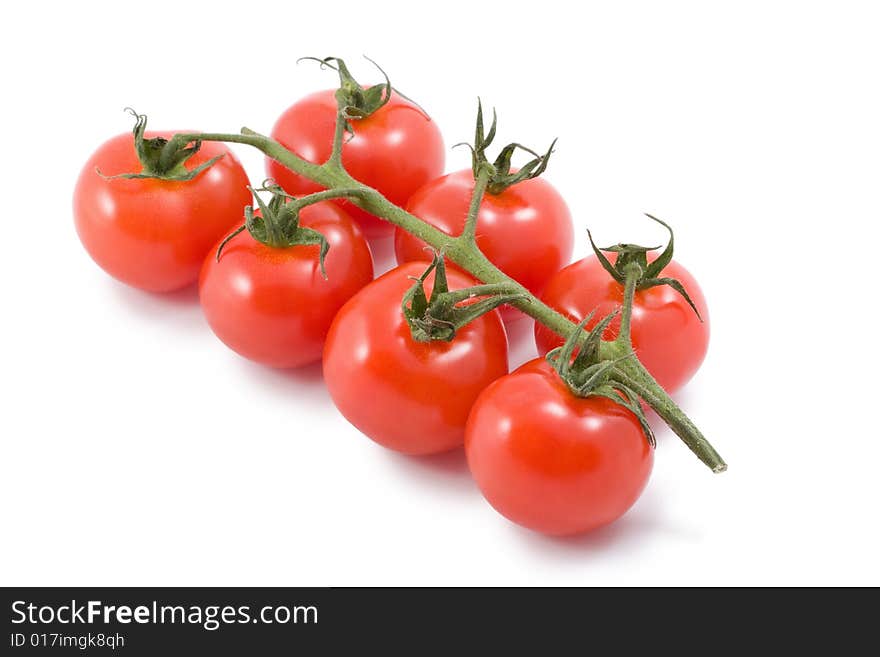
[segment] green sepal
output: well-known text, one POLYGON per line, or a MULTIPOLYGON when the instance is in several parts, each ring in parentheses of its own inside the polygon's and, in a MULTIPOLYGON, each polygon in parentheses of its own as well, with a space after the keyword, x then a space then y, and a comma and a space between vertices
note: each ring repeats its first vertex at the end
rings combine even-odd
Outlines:
POLYGON ((374 61, 368 57, 364 57, 377 68, 384 78, 384 82, 368 87, 364 87, 353 77, 344 61, 337 57, 318 58, 314 57, 304 57, 297 61, 307 60, 317 62, 323 67, 328 67, 338 72, 340 80, 340 85, 335 94, 339 110, 345 122, 346 132, 353 133, 350 121, 367 118, 386 105, 390 100, 393 92, 417 106, 414 102, 392 85, 386 72, 374 61))
POLYGON ((156 179, 174 181, 191 181, 222 158, 223 154, 214 157, 192 169, 187 169, 185 163, 200 150, 202 142, 198 141, 183 144, 163 137, 145 138, 147 115, 137 113, 131 108, 125 109, 137 119, 133 130, 135 149, 142 168, 140 172, 123 173, 107 176, 98 170, 98 174, 109 180, 116 179, 156 179))
POLYGON ((656 446, 655 436, 648 422, 638 396, 629 386, 619 380, 620 375, 617 366, 621 361, 634 357, 633 351, 615 359, 600 359, 599 349, 604 331, 618 314, 618 309, 607 315, 588 331, 586 337, 582 339, 582 334, 587 323, 591 321, 595 313, 591 312, 581 321, 562 346, 548 352, 546 358, 572 393, 579 397, 602 396, 632 412, 636 417, 647 440, 652 447, 656 446))
POLYGON ((639 272, 636 289, 641 290, 667 284, 683 297, 701 321, 700 313, 681 282, 674 278, 658 276, 672 260, 674 247, 674 235, 670 226, 658 218, 646 213, 646 216, 665 227, 669 233, 669 240, 666 246, 656 259, 649 264, 647 254, 660 248, 624 243, 602 248, 596 245, 589 230, 587 231, 590 244, 600 264, 619 284, 624 285, 628 271, 637 268, 639 272), (617 253, 617 259, 613 265, 604 253, 617 253))
POLYGON ((482 285, 450 291, 446 274, 446 266, 442 253, 434 252, 432 261, 404 295, 402 302, 402 311, 409 325, 413 339, 418 342, 428 342, 436 340, 452 341, 460 329, 474 320, 506 303, 523 298, 522 293, 508 293, 503 285, 482 285), (431 272, 435 272, 434 281, 429 298, 423 285, 431 272), (472 303, 460 304, 476 297, 486 297, 472 303))
POLYGON ((289 248, 297 246, 319 245, 319 265, 322 276, 326 281, 325 259, 330 247, 329 243, 323 234, 313 229, 301 226, 299 214, 302 208, 297 199, 283 191, 281 187, 268 181, 258 190, 251 189, 261 214, 256 213, 253 206, 244 207, 245 223, 224 239, 219 246, 216 255, 218 262, 226 244, 245 229, 255 240, 272 248, 289 248), (269 191, 272 195, 268 203, 261 198, 257 191, 269 191))
POLYGON ((473 145, 464 143, 456 145, 468 147, 471 151, 473 172, 476 179, 481 170, 488 170, 489 180, 486 188, 488 193, 495 195, 520 182, 540 176, 546 169, 557 142, 555 138, 544 155, 518 143, 511 143, 503 147, 493 163, 489 162, 486 151, 493 142, 497 131, 497 114, 493 108, 493 118, 487 134, 485 127, 481 100, 478 99, 478 108, 474 141, 473 145), (515 172, 511 172, 513 156, 519 150, 534 156, 515 172))
POLYGON ((592 368, 602 363, 599 357, 599 351, 604 331, 619 313, 619 309, 613 311, 607 315, 588 331, 585 338, 580 339, 586 325, 595 316, 595 311, 590 312, 578 325, 561 347, 557 347, 546 354, 546 358, 575 392, 589 392, 590 388, 588 384, 595 372, 592 368))
POLYGON ((319 266, 322 276, 326 281, 328 278, 325 267, 325 259, 330 247, 329 243, 323 234, 313 229, 299 226, 296 241, 290 246, 297 245, 319 245, 319 266))
POLYGON ((422 274, 416 279, 404 296, 402 302, 402 311, 410 327, 413 339, 419 342, 429 342, 433 340, 451 341, 456 333, 456 328, 449 319, 436 316, 432 311, 435 311, 440 296, 448 292, 448 282, 446 276, 444 259, 435 252, 432 261, 422 274), (425 292, 424 283, 432 271, 436 271, 430 299, 425 292))
MULTIPOLYGON (((573 363, 573 369, 584 368, 593 363, 598 362, 599 356, 599 351, 603 335, 606 329, 617 316, 621 310, 615 309, 601 320, 590 330, 584 343, 579 351, 573 363)), ((587 318, 588 322, 593 313, 590 313, 587 318)))
POLYGON ((657 278, 658 276, 672 260, 674 248, 674 234, 671 228, 668 224, 656 217, 648 213, 644 213, 647 217, 662 225, 669 232, 669 240, 663 251, 652 263, 648 264, 645 270, 645 277, 649 279, 657 278))
POLYGON ((593 393, 599 396, 603 396, 632 412, 639 423, 644 435, 651 447, 656 448, 656 438, 639 401, 638 395, 627 386, 615 380, 614 382, 593 393))

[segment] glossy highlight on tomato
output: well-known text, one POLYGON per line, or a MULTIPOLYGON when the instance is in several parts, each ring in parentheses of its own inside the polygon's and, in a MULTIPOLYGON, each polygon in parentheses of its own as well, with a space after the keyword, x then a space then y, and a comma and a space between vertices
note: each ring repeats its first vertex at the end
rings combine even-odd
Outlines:
POLYGON ((200 298, 206 319, 214 332, 227 346, 250 360, 278 368, 297 367, 320 360, 326 335, 336 313, 345 302, 373 278, 373 263, 367 242, 353 220, 337 206, 326 201, 300 209, 300 225, 320 232, 331 246, 325 258, 326 279, 320 274, 318 245, 299 245, 278 249, 261 243, 244 230, 224 245, 219 261, 215 256, 216 248, 205 260, 199 283, 200 298))
MULTIPOLYGON (((552 275, 565 265, 571 257, 573 242, 572 219, 565 201, 549 183, 541 178, 533 178, 515 184, 496 195, 486 193, 480 206, 475 239, 483 254, 506 274, 536 294, 540 293, 552 275)), ((435 179, 422 188, 409 200, 407 210, 449 235, 459 235, 463 230, 475 184, 472 170, 466 169, 435 179)), ((408 232, 398 229, 395 235, 395 253, 399 263, 420 260, 431 260, 423 242, 408 232)))
MULTIPOLYGON (((324 352, 324 378, 331 396, 338 409, 359 430, 382 446, 407 454, 420 455, 442 452, 460 446, 464 438, 464 427, 473 402, 485 387, 508 372, 507 337, 498 312, 494 310, 462 327, 452 341, 415 342, 401 308, 401 301, 413 282, 410 277, 418 277, 425 269, 424 263, 408 263, 392 270, 368 285, 342 307, 331 326, 324 352)), ((450 290, 460 289, 476 283, 462 273, 451 271, 447 273, 450 290)), ((433 284, 433 274, 427 278, 426 289, 433 284)))
POLYGON ((497 511, 519 525, 547 535, 570 535, 585 532, 612 522, 624 514, 639 497, 647 482, 653 465, 653 452, 635 416, 628 410, 603 397, 576 397, 545 359, 535 359, 495 382, 480 395, 473 407, 466 428, 465 448, 469 467, 484 496, 497 511))
MULTIPOLYGON (((676 279, 681 282, 699 311, 702 322, 679 293, 666 284, 636 291, 631 322, 631 334, 634 351, 641 362, 667 392, 676 392, 697 372, 707 353, 710 330, 708 310, 704 296, 694 277, 673 259, 659 275, 676 279)), ((603 317, 621 306, 623 299, 623 286, 615 281, 602 267, 598 259, 593 255, 565 267, 549 280, 542 296, 543 301, 575 322, 579 322, 591 311, 595 311, 594 319, 586 326, 590 329, 603 317)), ((563 343, 563 339, 542 324, 535 323, 535 339, 539 354, 544 354, 563 343)), ((618 335, 621 320, 617 316, 602 336, 610 341, 618 335)), ((608 254, 610 260, 614 262, 614 254, 608 254)))
MULTIPOLYGON (((444 144, 437 124, 415 105, 393 92, 388 103, 366 118, 351 120, 354 136, 347 133, 342 152, 342 164, 353 178, 379 191, 394 204, 404 206, 414 192, 427 182, 442 173, 445 160, 444 144)), ((323 164, 331 155, 337 108, 335 90, 324 90, 305 97, 288 108, 278 119, 271 134, 274 139, 309 162, 323 164)), ((319 185, 293 172, 274 160, 267 158, 267 173, 290 194, 302 195, 322 190, 319 185)), ((394 226, 347 201, 337 201, 361 226, 368 238, 390 235, 394 226)))
MULTIPOLYGON (((133 134, 125 133, 111 139, 100 146, 82 168, 74 193, 74 213, 76 230, 82 243, 94 261, 112 276, 131 286, 154 292, 169 292, 196 282, 205 256, 218 240, 243 221, 243 209, 251 200, 247 175, 235 155, 222 144, 207 141, 185 164, 191 170, 221 154, 220 159, 190 181, 108 178, 118 174, 140 172, 142 167, 135 150, 133 134)), ((173 133, 148 131, 145 138, 170 137, 173 133)))

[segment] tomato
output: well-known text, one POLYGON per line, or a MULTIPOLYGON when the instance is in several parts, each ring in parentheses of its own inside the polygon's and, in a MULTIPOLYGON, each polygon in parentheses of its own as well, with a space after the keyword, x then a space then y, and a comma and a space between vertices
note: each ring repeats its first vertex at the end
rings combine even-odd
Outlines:
MULTIPOLYGON (((243 209, 251 200, 246 173, 234 154, 221 144, 206 141, 185 166, 192 169, 219 155, 220 159, 189 182, 153 179, 108 179, 103 176, 140 172, 142 167, 136 153, 132 133, 115 136, 101 146, 84 165, 75 187, 74 212, 76 229, 80 239, 93 260, 108 273, 126 284, 149 291, 164 292, 182 288, 196 281, 205 256, 221 237, 243 221, 243 209)), ((147 133, 147 139, 174 133, 147 133)))
MULTIPOLYGON (((673 260, 661 272, 661 276, 676 279, 682 283, 700 314, 701 321, 682 295, 671 287, 663 285, 636 291, 631 322, 632 344, 637 357, 663 388, 670 392, 678 390, 696 373, 707 352, 709 337, 709 319, 705 298, 695 279, 685 268, 673 260)), ((595 315, 588 328, 593 326, 603 317, 623 303, 623 286, 613 279, 594 255, 565 267, 549 281, 542 296, 543 301, 577 323, 594 309, 595 315)), ((536 322, 535 338, 539 353, 543 354, 563 343, 563 339, 541 324, 536 322)), ((618 316, 605 332, 604 339, 613 339, 619 331, 620 321, 618 316)), ((616 260, 609 254, 611 262, 616 260)))
POLYGON ((315 230, 324 235, 330 247, 325 259, 326 279, 320 274, 318 245, 300 245, 283 248, 275 248, 259 242, 247 231, 243 231, 226 243, 218 261, 215 248, 205 259, 199 282, 200 299, 206 319, 214 332, 227 346, 248 359, 274 367, 296 367, 320 360, 326 334, 337 311, 355 293, 372 280, 373 266, 370 251, 365 239, 352 219, 334 204, 324 202, 304 207, 300 212, 300 225, 315 230))
MULTIPOLYGON (((572 253, 573 235, 571 215, 564 200, 549 183, 539 177, 516 183, 495 196, 486 192, 479 210, 476 233, 478 246, 488 258, 506 274, 536 294, 540 293, 552 275, 568 262, 572 253)), ((468 169, 449 174, 432 181, 418 191, 409 201, 407 210, 451 236, 462 233, 475 183, 472 170, 468 169)), ((398 263, 430 259, 431 255, 421 240, 398 228, 395 235, 395 251, 398 263)), ((505 313, 506 318, 514 313, 505 313)))
POLYGON ((482 393, 474 404, 466 428, 465 449, 469 466, 479 488, 493 507, 513 522, 539 532, 552 535, 569 535, 588 531, 611 522, 623 515, 639 496, 647 483, 653 464, 653 452, 634 414, 606 398, 597 396, 582 398, 574 395, 546 360, 537 358, 495 382, 482 393))
MULTIPOLYGON (((409 278, 419 276, 426 269, 423 263, 410 263, 395 268, 361 290, 338 313, 330 329, 324 353, 324 377, 332 399, 345 417, 364 434, 385 447, 408 454, 419 455, 445 451, 462 445, 467 417, 474 400, 487 385, 508 371, 506 334, 498 312, 494 310, 465 325, 451 341, 415 342, 401 308, 402 298, 414 282, 409 278)), ((473 280, 458 272, 450 271, 447 275, 451 291, 474 285, 473 280)), ((429 290, 433 280, 432 273, 427 280, 429 290)))
MULTIPOLYGON (((352 177, 380 192, 394 204, 404 206, 411 195, 421 186, 442 173, 445 160, 443 140, 436 124, 418 107, 393 92, 389 102, 368 117, 350 121, 355 135, 347 134, 342 153, 342 163, 352 177)), ((277 121, 271 134, 274 139, 303 158, 314 163, 324 163, 331 153, 337 109, 335 90, 325 90, 309 95, 288 108, 277 121)), ((267 173, 288 192, 295 195, 304 195, 322 189, 317 184, 289 170, 274 160, 267 159, 267 173)), ((369 238, 391 234, 392 225, 346 201, 338 201, 358 221, 369 238)))

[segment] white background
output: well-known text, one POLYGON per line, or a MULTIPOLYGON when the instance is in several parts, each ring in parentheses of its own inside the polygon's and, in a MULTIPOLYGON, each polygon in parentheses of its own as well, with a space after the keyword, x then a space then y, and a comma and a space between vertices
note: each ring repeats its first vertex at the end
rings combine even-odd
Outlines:
MULTIPOLYGON (((170 3, 13 3, 5 9, 2 31, 2 180, 6 228, 0 247, 2 383, 0 430, 0 583, 9 585, 674 584, 880 584, 876 471, 880 449, 876 418, 876 253, 880 215, 880 99, 877 82, 880 22, 868 2, 518 3, 499 3, 170 3), (162 297, 130 290, 107 277, 87 258, 72 229, 71 192, 80 166, 100 141, 131 128, 126 104, 150 115, 151 127, 236 131, 243 125, 267 132, 278 114, 304 93, 333 85, 334 76, 297 56, 347 56, 357 76, 377 79, 361 53, 381 61, 399 88, 419 101, 438 121, 449 144, 471 138, 476 96, 499 108, 501 139, 542 147, 557 135, 561 141, 547 176, 566 197, 574 213, 581 256, 588 225, 600 242, 663 240, 663 232, 639 214, 650 210, 676 227, 677 258, 700 279, 710 305, 713 335, 708 360, 678 399, 730 463, 729 473, 713 476, 664 427, 651 483, 631 513, 609 528, 574 540, 548 539, 513 526, 488 507, 470 479, 461 454, 419 461, 388 453, 360 435, 336 413, 322 384, 319 366, 284 374, 247 363, 226 349, 205 325, 193 291, 162 297)), ((513 360, 518 363, 532 355, 531 327, 524 321, 511 330, 513 360)), ((236 147, 255 182, 263 175, 261 156, 236 147)), ((467 154, 457 150, 447 160, 450 171, 467 165, 467 154)), ((388 267, 387 244, 376 256, 388 267)))

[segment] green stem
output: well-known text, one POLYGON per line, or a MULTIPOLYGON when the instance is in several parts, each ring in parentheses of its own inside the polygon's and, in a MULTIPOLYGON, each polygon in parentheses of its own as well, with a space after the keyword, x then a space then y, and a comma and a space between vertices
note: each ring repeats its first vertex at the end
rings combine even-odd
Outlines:
POLYGON ((715 473, 726 472, 727 465, 718 453, 689 418, 675 403, 637 359, 628 359, 617 364, 618 374, 614 375, 622 383, 628 386, 646 402, 682 440, 695 455, 715 473))
MULTIPOLYGON (((339 165, 329 162, 323 165, 316 165, 306 161, 270 138, 243 127, 242 134, 196 133, 177 136, 185 142, 197 140, 239 143, 253 146, 292 171, 330 190, 346 190, 356 205, 406 231, 443 253, 450 260, 469 272, 478 280, 487 285, 503 284, 508 294, 518 297, 509 303, 563 337, 577 329, 577 325, 530 293, 524 286, 508 277, 487 258, 467 235, 452 237, 392 203, 380 193, 354 179, 339 165)), ((636 359, 628 359, 617 367, 629 379, 626 383, 644 399, 687 445, 715 472, 723 472, 727 466, 697 428, 636 359)), ((614 359, 624 355, 618 342, 602 341, 599 350, 599 358, 614 359)))
POLYGON ((185 143, 198 140, 205 141, 213 141, 244 144, 254 147, 291 170, 318 183, 328 187, 321 179, 326 177, 322 174, 323 169, 322 165, 315 165, 301 158, 274 140, 244 127, 240 134, 230 133, 192 133, 176 135, 173 139, 178 139, 185 143))
POLYGON ((346 128, 346 120, 343 111, 337 111, 334 134, 331 154, 326 165, 341 167, 342 150, 343 146, 346 128))
POLYGON ((638 282, 643 272, 637 263, 630 263, 627 267, 625 280, 623 302, 621 313, 620 330, 617 340, 626 347, 631 349, 631 319, 635 293, 638 282))
POLYGON ((159 154, 158 171, 160 173, 169 173, 172 168, 172 162, 174 157, 178 150, 175 144, 170 139, 159 154))
POLYGON ((458 303, 467 299, 483 296, 506 295, 514 295, 518 294, 518 290, 513 286, 508 283, 496 283, 479 285, 448 292, 446 292, 447 298, 453 301, 453 303, 458 303))
POLYGON ((475 179, 475 186, 472 193, 468 213, 463 231, 460 236, 462 240, 471 243, 475 243, 476 227, 480 206, 486 191, 490 177, 490 173, 487 167, 480 167, 477 175, 475 179))
POLYGON ((280 227, 277 223, 277 219, 270 213, 263 213, 263 221, 266 231, 267 240, 270 245, 276 248, 280 248, 285 242, 283 233, 280 227))
POLYGON ((366 197, 365 190, 354 188, 348 189, 331 189, 314 193, 298 198, 294 202, 298 208, 304 207, 324 201, 342 198, 349 199, 366 197))

